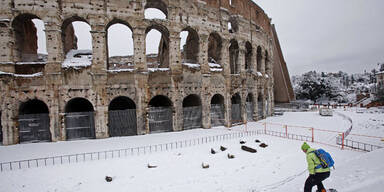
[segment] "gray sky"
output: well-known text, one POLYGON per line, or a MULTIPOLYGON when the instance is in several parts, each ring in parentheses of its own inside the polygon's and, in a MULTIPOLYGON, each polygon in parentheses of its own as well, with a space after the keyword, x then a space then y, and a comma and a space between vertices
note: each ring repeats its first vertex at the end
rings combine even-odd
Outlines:
POLYGON ((384 62, 384 0, 253 0, 263 9, 272 20, 276 27, 280 42, 290 75, 297 75, 312 70, 328 72, 336 72, 340 70, 350 73, 359 73, 365 70, 370 71, 377 66, 377 62, 384 62))

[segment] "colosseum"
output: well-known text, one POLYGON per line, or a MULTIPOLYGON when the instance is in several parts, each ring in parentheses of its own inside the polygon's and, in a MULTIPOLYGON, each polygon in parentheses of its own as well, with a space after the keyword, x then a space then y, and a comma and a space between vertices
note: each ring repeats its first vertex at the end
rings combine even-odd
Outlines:
POLYGON ((250 0, 49 0, 0 0, 0 45, 1 49, 0 64, 0 112, 1 116, 0 143, 7 145, 29 142, 56 141, 138 135, 198 128, 210 128, 214 126, 230 127, 234 125, 262 119, 273 114, 274 102, 289 102, 293 97, 289 77, 275 29, 270 19, 259 6, 250 0), (120 56, 109 55, 108 28, 120 23, 131 31, 133 50, 132 55, 120 56), (74 33, 74 22, 86 23, 90 28, 91 50, 77 49, 78 36, 74 33), (146 53, 147 35, 152 30, 158 31, 161 35, 156 55, 146 53), (44 28, 47 54, 38 54, 37 35, 37 28, 34 23, 36 19, 42 21, 44 28), (164 14, 165 18, 147 18, 144 11, 155 8, 164 14), (186 44, 181 47, 181 32, 187 32, 186 44))

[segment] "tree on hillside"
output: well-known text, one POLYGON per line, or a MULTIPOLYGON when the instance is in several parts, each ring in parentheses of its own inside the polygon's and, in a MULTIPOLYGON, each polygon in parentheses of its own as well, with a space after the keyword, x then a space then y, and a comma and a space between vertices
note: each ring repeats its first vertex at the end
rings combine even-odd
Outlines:
POLYGON ((338 93, 338 88, 333 85, 330 81, 326 79, 328 77, 324 77, 324 78, 313 73, 308 73, 306 74, 305 74, 303 79, 299 82, 295 88, 295 91, 297 99, 302 99, 306 100, 309 99, 315 102, 320 98, 324 97, 332 99, 338 96, 337 91, 338 93))

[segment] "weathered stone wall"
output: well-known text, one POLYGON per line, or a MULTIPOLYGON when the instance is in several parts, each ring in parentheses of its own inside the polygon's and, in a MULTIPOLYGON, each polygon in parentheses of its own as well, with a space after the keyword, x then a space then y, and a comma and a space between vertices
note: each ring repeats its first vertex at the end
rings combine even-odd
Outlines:
MULTIPOLYGON (((95 120, 96 138, 104 138, 109 136, 108 121, 108 105, 117 96, 127 96, 136 103, 137 126, 137 134, 149 134, 147 117, 148 111, 148 104, 153 97, 160 95, 168 97, 172 103, 173 115, 173 131, 182 130, 183 120, 182 107, 183 99, 189 95, 194 94, 200 97, 203 110, 203 128, 210 128, 210 104, 213 96, 220 93, 224 98, 226 126, 231 126, 231 97, 237 93, 241 96, 242 115, 243 121, 247 122, 246 99, 250 93, 253 99, 255 120, 271 115, 273 104, 273 72, 274 54, 270 20, 260 7, 249 0, 232 0, 232 5, 226 0, 165 0, 161 1, 147 0, 64 0, 56 1, 34 0, 1 0, 0 5, 0 47, 2 51, 0 57, 0 100, 3 137, 3 145, 19 143, 18 120, 20 104, 31 99, 42 100, 49 107, 51 141, 66 140, 64 119, 66 103, 74 98, 86 98, 92 105, 95 112, 95 120), (16 67, 20 61, 20 51, 14 26, 15 18, 26 14, 41 19, 45 24, 48 57, 47 61, 39 64, 41 73, 33 75, 22 72, 18 74, 16 67), (75 38, 69 38, 71 42, 64 39, 63 29, 73 21, 85 21, 91 26, 92 42, 92 65, 78 69, 63 69, 62 65, 68 47, 75 38), (112 23, 120 23, 128 25, 133 34, 134 54, 129 60, 133 62, 132 70, 120 71, 112 71, 108 65, 107 28, 112 23), (152 28, 156 28, 168 37, 164 40, 169 48, 161 56, 168 64, 169 70, 161 71, 150 71, 145 53, 145 34, 152 28), (182 64, 182 55, 180 49, 180 32, 187 28, 195 31, 198 36, 198 46, 197 60, 198 68, 190 67, 182 64), (221 47, 214 47, 219 50, 221 70, 213 70, 208 62, 209 48, 209 37, 214 33, 221 39, 221 47), (230 56, 229 49, 231 40, 238 42, 238 73, 230 74, 230 56), (156 19, 152 20, 144 19, 144 10, 149 7, 158 8, 167 14, 167 20, 156 19), (246 42, 251 46, 251 64, 249 69, 245 70, 246 42), (263 105, 263 116, 257 114, 259 96, 269 105, 263 105), (237 31, 228 31, 228 21, 237 25, 237 31), (261 48, 261 61, 257 63, 257 47, 261 48)), ((26 70, 36 63, 22 65, 26 70)))

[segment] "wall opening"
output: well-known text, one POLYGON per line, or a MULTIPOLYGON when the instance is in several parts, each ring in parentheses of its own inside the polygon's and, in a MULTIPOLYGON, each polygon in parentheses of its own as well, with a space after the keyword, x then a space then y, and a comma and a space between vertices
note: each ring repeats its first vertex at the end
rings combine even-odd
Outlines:
POLYGON ((212 97, 211 102, 211 107, 210 111, 211 125, 214 126, 220 126, 225 124, 225 111, 224 102, 224 98, 223 96, 219 94, 216 94, 212 97))
POLYGON ((260 46, 258 46, 257 49, 257 72, 261 72, 262 68, 262 51, 260 46))
POLYGON ((66 113, 79 112, 90 112, 94 111, 93 105, 86 99, 84 98, 73 98, 75 99, 71 99, 66 105, 65 110, 66 113))
POLYGON ((146 29, 146 56, 148 68, 169 68, 169 33, 168 31, 165 27, 157 25, 153 25, 155 26, 151 26, 146 29))
POLYGON ((254 108, 253 99, 253 95, 250 93, 249 93, 246 99, 246 103, 247 115, 247 120, 251 120, 249 121, 253 120, 253 114, 254 108))
POLYGON ((37 99, 31 99, 33 100, 28 100, 28 101, 21 104, 19 109, 19 113, 20 115, 31 114, 48 114, 49 112, 49 110, 47 106, 44 102, 37 99))
POLYGON ((228 27, 229 34, 230 33, 234 33, 238 31, 239 27, 238 22, 236 17, 230 17, 227 25, 228 27))
POLYGON ((231 99, 231 108, 232 120, 232 124, 237 124, 242 122, 241 105, 241 98, 239 94, 240 93, 237 93, 233 95, 231 99))
POLYGON ((198 95, 192 94, 184 98, 183 103, 183 128, 184 130, 188 129, 199 128, 202 126, 202 110, 200 97, 198 95))
POLYGON ((168 132, 173 130, 173 115, 172 104, 171 100, 167 97, 165 96, 159 95, 152 98, 149 103, 148 117, 149 127, 151 133, 162 132, 168 132))
POLYGON ((49 129, 50 125, 49 110, 47 105, 42 101, 36 99, 32 99, 20 104, 18 120, 19 136, 19 143, 32 142, 51 141, 51 134, 49 129))
POLYGON ((258 101, 257 99, 258 103, 258 119, 262 119, 264 115, 263 114, 263 104, 264 106, 263 100, 263 96, 261 92, 259 92, 258 97, 258 101))
POLYGON ((232 39, 230 42, 229 52, 230 62, 230 73, 233 74, 239 74, 240 70, 239 69, 239 64, 238 60, 239 56, 239 48, 238 44, 236 40, 232 39))
POLYGON ((116 20, 110 23, 107 27, 107 39, 108 69, 112 70, 123 69, 130 69, 134 68, 134 47, 132 31, 130 26, 126 23, 122 21, 116 20))
POLYGON ((46 36, 44 30, 44 22, 35 15, 29 14, 21 14, 16 17, 13 21, 12 26, 14 33, 15 40, 14 49, 14 60, 16 61, 15 72, 17 74, 32 74, 42 72, 46 63, 47 59, 46 40, 46 36))
POLYGON ((91 32, 90 34, 91 29, 90 25, 86 21, 86 20, 80 17, 76 16, 69 18, 64 21, 62 27, 62 31, 63 51, 65 56, 65 60, 63 64, 64 67, 89 66, 92 62, 92 37, 91 32))
POLYGON ((180 47, 182 59, 183 64, 184 63, 190 63, 194 64, 198 63, 199 45, 199 38, 197 33, 194 29, 187 27, 189 28, 184 29, 180 34, 181 41, 180 43, 180 47))
POLYGON ((268 52, 267 50, 265 53, 265 71, 266 73, 270 73, 271 72, 270 59, 268 52))
POLYGON ((208 62, 212 64, 219 64, 221 63, 221 59, 222 41, 220 35, 219 35, 216 33, 211 33, 208 39, 208 62))
POLYGON ((252 51, 252 47, 251 43, 247 41, 245 45, 245 70, 248 71, 252 71, 253 69, 252 58, 253 54, 252 51))
POLYGON ((74 98, 67 102, 65 108, 65 112, 66 112, 65 116, 66 138, 68 140, 95 138, 94 111, 93 105, 87 99, 83 98, 74 98))
POLYGON ((108 120, 109 134, 111 137, 120 136, 126 136, 137 135, 137 126, 136 121, 137 123, 136 112, 136 106, 134 102, 134 101, 127 97, 123 96, 119 96, 114 99, 110 102, 109 107, 108 120))
POLYGON ((145 8, 145 12, 144 13, 145 19, 167 19, 168 17, 168 11, 167 6, 163 1, 159 0, 147 0, 147 2, 144 8, 145 8))

